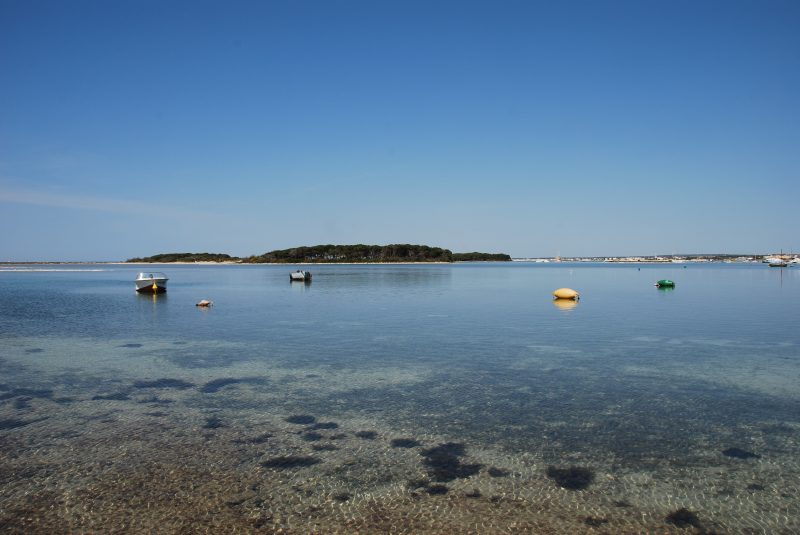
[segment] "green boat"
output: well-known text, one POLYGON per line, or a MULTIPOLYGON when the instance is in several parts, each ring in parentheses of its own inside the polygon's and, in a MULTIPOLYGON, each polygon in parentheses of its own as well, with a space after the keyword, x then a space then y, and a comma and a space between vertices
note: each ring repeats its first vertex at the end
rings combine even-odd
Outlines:
POLYGON ((667 279, 663 279, 656 282, 655 286, 659 288, 674 288, 675 286, 675 282, 671 280, 667 279))

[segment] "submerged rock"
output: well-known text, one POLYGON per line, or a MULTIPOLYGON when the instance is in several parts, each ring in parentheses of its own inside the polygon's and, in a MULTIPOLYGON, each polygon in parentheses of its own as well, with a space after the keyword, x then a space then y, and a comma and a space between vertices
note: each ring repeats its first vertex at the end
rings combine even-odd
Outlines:
POLYGON ((163 399, 156 396, 150 396, 152 397, 137 400, 137 403, 145 404, 166 405, 174 403, 174 400, 167 399, 163 399))
POLYGON ((488 470, 488 474, 492 477, 497 478, 502 477, 506 477, 511 473, 507 470, 502 469, 495 467, 490 467, 488 470))
POLYGON ((315 423, 316 419, 313 415, 292 415, 284 419, 288 423, 304 425, 315 423))
POLYGON ((15 388, 10 391, 0 394, 0 400, 5 400, 20 396, 26 396, 32 398, 37 398, 52 399, 53 391, 49 389, 16 388, 15 388))
POLYGON ((585 467, 573 466, 565 468, 560 468, 553 466, 549 466, 546 472, 547 476, 552 479, 561 487, 570 490, 582 490, 588 487, 594 481, 594 475, 593 471, 585 467))
POLYGON ((393 439, 391 442, 391 447, 396 448, 411 448, 421 445, 417 440, 409 438, 400 438, 398 439, 393 439))
POLYGON ((26 426, 34 422, 32 421, 27 421, 16 419, 4 419, 0 421, 0 430, 6 430, 13 429, 26 426))
POLYGON ((216 416, 211 416, 206 419, 206 423, 204 424, 203 428, 208 429, 215 429, 219 428, 226 427, 222 420, 216 416))
POLYGON ((247 377, 243 378, 221 378, 212 380, 204 384, 200 389, 201 392, 206 393, 215 393, 227 386, 237 384, 263 385, 267 381, 263 378, 259 377, 247 377))
POLYGON ((136 388, 164 388, 187 389, 196 386, 192 383, 178 379, 165 378, 149 381, 137 381, 132 385, 136 388))
POLYGON ((759 458, 762 456, 756 454, 749 451, 734 447, 732 447, 722 451, 722 454, 726 456, 740 459, 759 458))
POLYGON ((466 454, 464 444, 451 442, 440 445, 436 447, 424 450, 420 453, 425 457, 423 463, 428 469, 428 474, 433 480, 441 482, 448 482, 460 478, 465 478, 477 474, 484 465, 478 464, 462 464, 459 458, 466 454))
POLYGON ((431 495, 440 495, 445 494, 449 492, 449 488, 445 485, 440 484, 432 485, 426 488, 426 492, 431 495))
POLYGON ((234 378, 220 378, 208 382, 203 385, 200 389, 201 392, 206 393, 214 393, 218 391, 222 388, 229 385, 239 383, 243 380, 234 378))
POLYGON ((105 394, 100 394, 96 395, 91 398, 92 401, 101 400, 129 400, 130 398, 127 392, 118 392, 117 393, 105 394))
POLYGON ((681 508, 671 513, 665 518, 666 522, 673 524, 679 527, 692 527, 701 528, 702 526, 697 515, 693 512, 685 508, 681 508))

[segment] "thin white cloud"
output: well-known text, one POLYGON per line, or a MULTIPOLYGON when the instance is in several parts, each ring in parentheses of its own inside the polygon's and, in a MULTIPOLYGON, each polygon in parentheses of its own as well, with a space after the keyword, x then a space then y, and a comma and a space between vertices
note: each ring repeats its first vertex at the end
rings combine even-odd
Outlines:
POLYGON ((133 214, 153 216, 172 216, 176 217, 195 216, 209 216, 207 211, 189 209, 148 202, 64 194, 31 190, 0 188, 0 203, 8 203, 55 207, 80 210, 100 211, 121 214, 133 214))

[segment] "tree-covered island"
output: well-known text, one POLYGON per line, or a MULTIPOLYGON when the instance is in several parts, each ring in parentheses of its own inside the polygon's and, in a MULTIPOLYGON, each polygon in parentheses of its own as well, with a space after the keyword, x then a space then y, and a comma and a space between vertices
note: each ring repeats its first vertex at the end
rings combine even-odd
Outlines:
POLYGON ((511 261, 511 256, 504 254, 480 253, 453 253, 447 249, 422 245, 400 244, 382 245, 329 245, 306 246, 273 251, 244 258, 233 257, 226 254, 200 253, 167 253, 154 255, 149 257, 131 258, 127 262, 145 263, 198 262, 236 262, 253 264, 264 263, 385 263, 483 261, 511 261))
POLYGON ((236 257, 233 257, 227 254, 213 253, 164 253, 146 257, 126 259, 126 262, 135 263, 170 263, 213 262, 237 262, 242 260, 236 257))
POLYGON ((447 249, 422 245, 396 244, 382 246, 376 245, 333 245, 329 244, 272 251, 259 256, 251 256, 243 261, 250 263, 380 263, 403 262, 452 262, 452 252, 447 249))

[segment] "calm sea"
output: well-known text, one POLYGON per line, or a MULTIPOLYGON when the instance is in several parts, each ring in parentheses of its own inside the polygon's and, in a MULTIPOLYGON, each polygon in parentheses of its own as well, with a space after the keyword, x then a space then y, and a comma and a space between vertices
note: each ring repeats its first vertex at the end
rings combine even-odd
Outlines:
POLYGON ((507 264, 312 266, 313 283, 289 283, 292 266, 146 266, 170 276, 166 295, 136 295, 133 280, 140 268, 123 265, 7 266, 0 268, 0 531, 15 533, 127 532, 442 533, 687 533, 798 533, 800 523, 800 268, 777 269, 761 264, 507 264), (552 302, 553 289, 573 287, 583 296, 577 304, 552 302), (675 289, 656 289, 655 280, 674 279, 675 289), (194 306, 201 298, 214 301, 210 310, 194 306))

